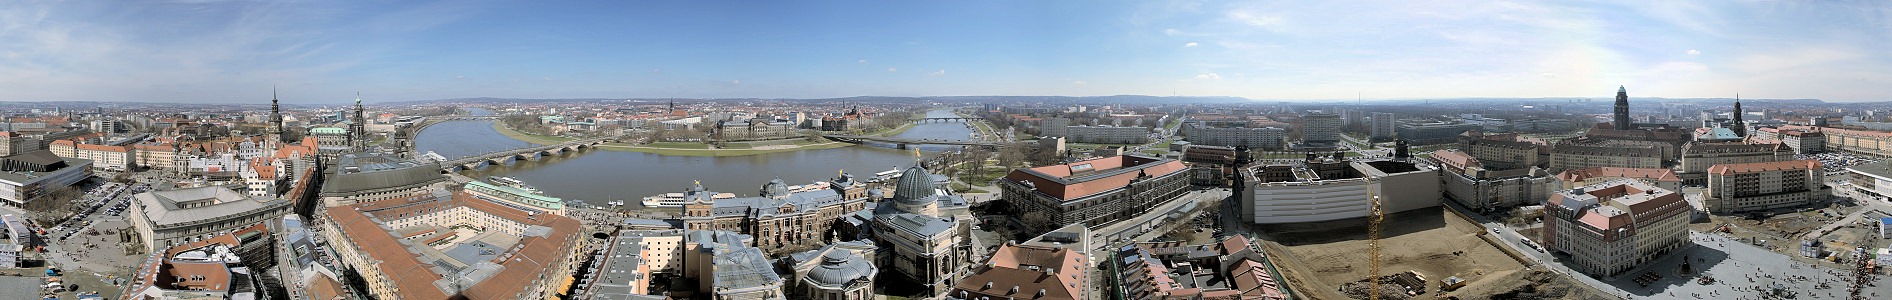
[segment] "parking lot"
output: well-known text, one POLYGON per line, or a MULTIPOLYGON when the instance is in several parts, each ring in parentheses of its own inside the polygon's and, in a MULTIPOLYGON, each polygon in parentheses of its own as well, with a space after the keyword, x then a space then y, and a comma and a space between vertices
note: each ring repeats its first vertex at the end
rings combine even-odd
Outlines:
POLYGON ((1828 173, 1843 172, 1848 167, 1875 161, 1877 161, 1877 158, 1866 157, 1845 153, 1820 153, 1818 154, 1799 154, 1795 155, 1795 159, 1799 160, 1812 159, 1820 161, 1822 163, 1824 171, 1828 173))

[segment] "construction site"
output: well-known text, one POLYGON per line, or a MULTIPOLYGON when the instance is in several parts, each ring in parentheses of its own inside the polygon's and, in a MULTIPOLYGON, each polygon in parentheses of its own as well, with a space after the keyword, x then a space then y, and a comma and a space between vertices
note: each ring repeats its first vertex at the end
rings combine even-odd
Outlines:
POLYGON ((1438 298, 1443 299, 1592 299, 1604 297, 1602 293, 1562 276, 1537 269, 1527 268, 1526 261, 1494 244, 1482 226, 1441 206, 1385 215, 1379 226, 1380 249, 1371 249, 1370 218, 1360 218, 1308 223, 1249 225, 1260 235, 1287 282, 1310 299, 1367 299, 1367 277, 1373 267, 1371 256, 1377 252, 1380 299, 1438 298))

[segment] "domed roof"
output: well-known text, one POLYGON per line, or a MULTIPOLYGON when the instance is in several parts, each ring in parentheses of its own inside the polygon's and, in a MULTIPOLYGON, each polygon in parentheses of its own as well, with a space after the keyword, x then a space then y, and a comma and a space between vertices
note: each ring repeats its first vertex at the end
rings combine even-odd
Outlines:
POLYGON ((896 202, 906 204, 924 204, 929 201, 933 201, 930 197, 935 195, 935 191, 936 187, 932 180, 932 175, 919 165, 917 164, 904 171, 898 179, 895 191, 894 200, 896 202))
POLYGON ((879 188, 867 189, 867 196, 871 199, 877 200, 883 198, 884 194, 879 188))
POLYGON ((807 274, 807 278, 817 284, 829 286, 841 286, 858 279, 868 278, 876 272, 875 268, 864 260, 844 251, 837 251, 826 252, 821 258, 821 264, 809 270, 807 274))
POLYGON ((782 197, 788 195, 788 186, 785 181, 777 177, 764 185, 763 185, 760 192, 762 197, 782 197))

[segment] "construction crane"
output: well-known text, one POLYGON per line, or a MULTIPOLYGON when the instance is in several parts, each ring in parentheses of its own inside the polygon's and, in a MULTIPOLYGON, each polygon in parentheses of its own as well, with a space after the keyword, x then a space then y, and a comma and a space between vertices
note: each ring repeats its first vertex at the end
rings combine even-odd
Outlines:
POLYGON ((1371 207, 1370 215, 1368 216, 1369 246, 1369 253, 1370 267, 1368 277, 1368 300, 1378 300, 1380 291, 1378 279, 1378 275, 1380 272, 1380 229, 1383 218, 1380 196, 1371 189, 1369 189, 1369 199, 1371 207))

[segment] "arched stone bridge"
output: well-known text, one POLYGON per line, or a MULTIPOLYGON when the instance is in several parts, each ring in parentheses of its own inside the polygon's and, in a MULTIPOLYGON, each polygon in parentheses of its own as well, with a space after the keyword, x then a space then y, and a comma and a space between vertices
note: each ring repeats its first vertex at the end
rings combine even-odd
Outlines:
POLYGON ((576 151, 595 147, 609 140, 605 138, 592 138, 568 141, 563 143, 492 152, 453 159, 442 163, 443 169, 448 172, 476 169, 490 165, 504 165, 514 161, 531 160, 549 156, 554 156, 570 151, 576 151))

